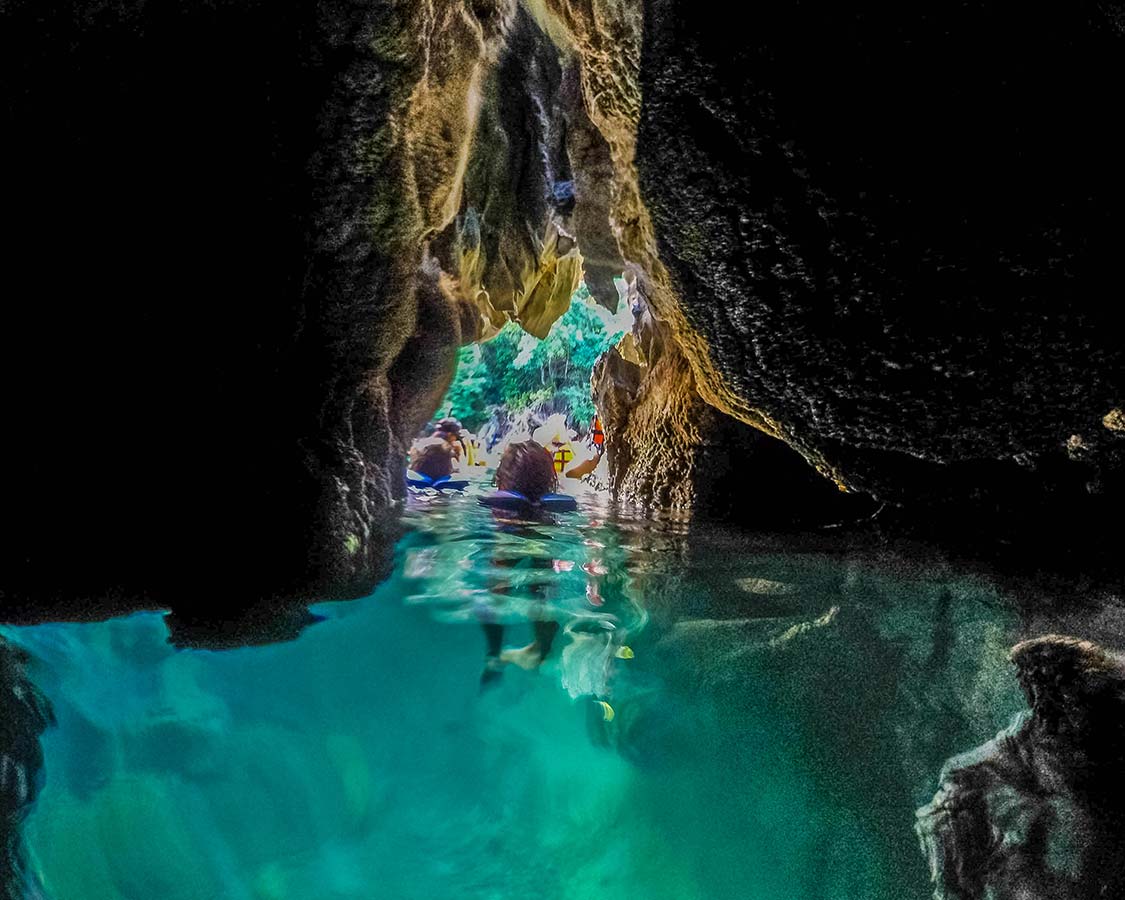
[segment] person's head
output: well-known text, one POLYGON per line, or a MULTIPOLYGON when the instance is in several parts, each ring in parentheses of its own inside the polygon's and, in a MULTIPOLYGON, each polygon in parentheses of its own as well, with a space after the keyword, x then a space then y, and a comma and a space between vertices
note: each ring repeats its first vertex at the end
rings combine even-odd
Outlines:
POLYGON ((509 444, 505 450, 496 471, 496 484, 499 489, 517 492, 534 501, 553 491, 558 483, 551 454, 541 444, 530 440, 509 444))
POLYGON ((448 416, 437 423, 436 434, 449 441, 453 441, 458 440, 461 436, 462 425, 457 419, 448 416))
POLYGON ((531 439, 550 450, 556 449, 570 442, 576 435, 569 427, 566 416, 558 412, 548 417, 546 421, 532 432, 531 439))
POLYGON ((432 438, 415 444, 411 451, 410 469, 434 480, 452 474, 452 465, 453 455, 449 444, 438 438, 432 438))

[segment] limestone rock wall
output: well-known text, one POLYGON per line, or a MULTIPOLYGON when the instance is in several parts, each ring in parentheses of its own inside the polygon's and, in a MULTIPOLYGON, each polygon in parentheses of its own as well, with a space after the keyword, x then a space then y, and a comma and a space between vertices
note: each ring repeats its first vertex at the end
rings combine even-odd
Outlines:
POLYGON ((709 349, 711 391, 733 414, 748 406, 762 411, 787 439, 851 486, 913 505, 986 495, 1002 505, 1042 491, 1077 496, 1110 489, 1099 467, 1118 468, 1102 418, 1119 403, 1125 361, 1102 298, 1117 278, 1116 246, 1123 233, 1121 140, 1105 115, 1125 81, 1121 31, 1101 5, 1007 16, 995 7, 867 3, 758 9, 738 35, 687 2, 656 0, 645 5, 637 168, 661 258, 672 274, 680 309, 709 349), (1099 442, 1080 465, 1067 466, 1070 437, 1099 442))
POLYGON ((623 269, 611 231, 604 201, 604 182, 609 178, 606 144, 589 121, 579 92, 577 62, 561 51, 524 8, 520 7, 509 30, 503 51, 481 88, 482 108, 468 161, 461 206, 456 221, 434 240, 434 252, 445 268, 456 276, 460 294, 480 311, 480 328, 466 339, 490 339, 507 321, 517 321, 527 332, 544 339, 554 321, 568 309, 571 297, 586 272, 596 296, 608 306, 616 306, 617 294, 612 278, 623 269), (590 261, 583 258, 587 246, 593 252, 590 261))

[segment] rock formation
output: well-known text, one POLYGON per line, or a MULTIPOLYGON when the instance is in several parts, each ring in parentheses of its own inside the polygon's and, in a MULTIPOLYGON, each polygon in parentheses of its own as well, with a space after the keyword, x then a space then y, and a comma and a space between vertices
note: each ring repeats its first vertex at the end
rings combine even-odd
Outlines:
POLYGON ((11 266, 2 353, 9 425, 5 469, 14 486, 8 512, 20 526, 3 564, 8 616, 95 614, 94 609, 173 603, 225 614, 261 598, 356 595, 377 579, 394 535, 393 499, 400 494, 402 444, 424 420, 450 373, 463 322, 476 322, 423 266, 424 242, 456 217, 484 82, 515 13, 510 0, 413 4, 181 7, 64 4, 47 11, 17 0, 0 11, 6 125, 5 171, 11 266))
POLYGON ((1020 643, 1011 654, 1031 711, 987 744, 947 763, 934 801, 918 811, 918 828, 935 883, 935 900, 1085 900, 1121 896, 1125 890, 1125 798, 1120 787, 1125 777, 1125 664, 1097 645, 1072 638, 1050 635, 1020 643))
POLYGON ((53 721, 53 715, 46 700, 28 679, 24 670, 27 660, 27 655, 0 638, 0 896, 14 900, 26 900, 40 896, 26 870, 18 829, 21 822, 33 803, 41 787, 42 751, 39 744, 39 736, 53 721))
POLYGON ((802 522, 836 518, 842 489, 904 506, 916 518, 971 518, 987 533, 1005 518, 1030 532, 1105 533, 1098 522, 1124 494, 1123 350, 1109 319, 1125 197, 1114 109, 1122 88, 1124 36, 1115 4, 1086 2, 1051 11, 869 2, 755 9, 745 26, 685 0, 473 0, 276 7, 40 4, 11 0, 0 11, 9 269, 3 340, 9 518, 20 526, 3 553, 7 616, 86 615, 156 603, 221 617, 269 599, 359 595, 381 576, 393 538, 403 446, 440 397, 460 342, 485 338, 509 318, 542 335, 584 273, 596 297, 613 305, 612 275, 625 271, 641 312, 636 334, 600 370, 618 491, 633 499, 702 509, 763 525, 765 509, 802 522), (727 501, 713 486, 748 447, 770 503, 727 501))
MULTIPOLYGON (((1122 444, 1104 418, 1120 407, 1122 350, 1100 298, 1116 276, 1113 247, 1122 235, 1120 143, 1105 114, 1125 77, 1120 20, 1106 4, 1018 17, 1018 26, 991 7, 901 9, 878 3, 757 10, 747 28, 732 29, 722 16, 680 0, 644 3, 547 3, 581 58, 590 114, 614 149, 613 219, 625 259, 640 270, 638 289, 690 366, 694 392, 717 409, 783 439, 841 486, 918 509, 947 506, 978 513, 1045 510, 1039 520, 1088 521, 1121 497, 1122 444), (1035 62, 1047 51, 1066 63, 1046 71, 1035 62)), ((635 451, 627 483, 659 485, 660 475, 635 451)), ((653 368, 640 402, 666 389, 667 377, 653 368)))

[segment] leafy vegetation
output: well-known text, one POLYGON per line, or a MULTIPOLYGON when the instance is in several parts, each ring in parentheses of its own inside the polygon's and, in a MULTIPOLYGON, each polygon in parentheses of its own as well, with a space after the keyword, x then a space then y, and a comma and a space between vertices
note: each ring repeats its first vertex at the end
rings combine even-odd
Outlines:
POLYGON ((546 339, 541 341, 526 333, 515 323, 508 323, 495 338, 480 345, 469 345, 460 350, 458 368, 452 384, 438 411, 437 416, 454 415, 470 431, 477 432, 499 413, 507 412, 504 418, 510 421, 529 409, 544 416, 554 413, 565 413, 571 425, 585 430, 595 414, 590 387, 592 369, 598 357, 621 338, 622 331, 615 326, 614 319, 597 306, 582 283, 574 295, 569 309, 553 326, 546 339))

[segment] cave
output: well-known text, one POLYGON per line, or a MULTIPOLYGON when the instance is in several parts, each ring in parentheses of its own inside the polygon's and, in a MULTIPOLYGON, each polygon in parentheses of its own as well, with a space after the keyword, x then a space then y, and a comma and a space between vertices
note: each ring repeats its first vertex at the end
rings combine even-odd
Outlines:
MULTIPOLYGON (((222 740, 253 728, 284 746, 277 765, 293 780, 319 755, 286 733, 268 695, 242 720, 231 674, 288 684, 325 677, 303 647, 343 666, 349 652, 380 674, 417 665, 379 630, 462 654, 451 634, 516 626, 448 598, 516 595, 523 622, 561 616, 532 669, 552 652, 565 699, 588 714, 589 747, 568 744, 544 682, 518 696, 509 656, 499 693, 536 722, 599 774, 561 769, 627 808, 629 778, 668 777, 675 814, 638 784, 649 831, 625 828, 628 864, 559 862, 542 853, 573 838, 546 829, 532 854, 551 895, 576 896, 631 873, 651 896, 746 896, 737 879, 760 869, 760 896, 1089 898, 1120 894, 1124 813, 1111 788, 1125 764, 1121 520, 1125 489, 1125 354, 1114 310, 1125 215, 1124 148, 1115 113, 1125 82, 1125 8, 1109 0, 1044 10, 1006 4, 809 3, 724 13, 678 0, 455 0, 259 5, 8 1, 0 7, 6 298, 0 342, 5 399, 6 538, 0 546, 0 758, 8 896, 67 896, 82 854, 51 850, 63 832, 109 834, 115 815, 196 858, 200 879, 182 885, 108 841, 92 896, 310 896, 372 896, 369 867, 321 877, 231 837, 229 862, 164 817, 179 778, 229 779, 222 740), (515 332, 544 340, 578 298, 626 324, 593 365, 587 400, 604 426, 603 491, 560 529, 498 530, 472 500, 412 492, 404 475, 411 445, 438 416, 464 354, 515 332), (664 853, 663 827, 708 831, 697 798, 711 796, 729 837, 664 853), (758 791, 697 772, 699 737, 758 791), (809 807, 810 835, 786 830, 809 807), (131 784, 154 812, 131 809, 131 784), (781 734, 801 758, 773 753, 781 734), (508 560, 522 539, 533 563, 508 560), (424 608, 445 630, 408 618, 424 608), (83 753, 105 777, 79 771, 83 753)), ((343 779, 327 842, 344 857, 366 839, 380 798, 373 754, 402 752, 305 698, 334 729, 316 737, 343 779)), ((449 853, 481 896, 522 896, 524 881, 449 853)), ((429 699, 415 684, 383 711, 429 733, 414 711, 429 699)), ((544 755, 489 724, 473 745, 544 755)), ((389 864, 383 896, 413 897, 410 878, 389 864)), ((249 737, 226 748, 238 765, 261 766, 249 737)), ((297 816, 270 781, 267 805, 281 822, 297 816)), ((523 786, 559 804, 548 776, 523 786)), ((483 755, 466 779, 497 775, 483 755)))

